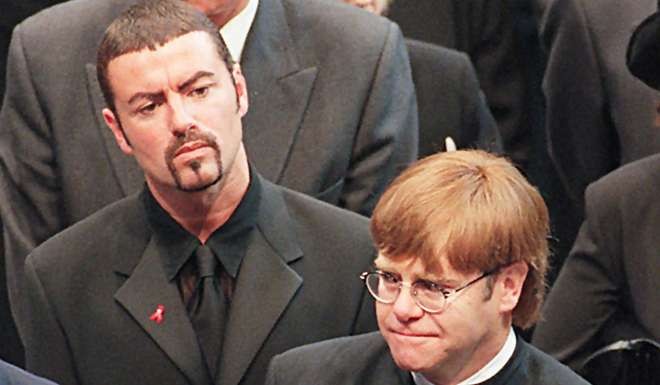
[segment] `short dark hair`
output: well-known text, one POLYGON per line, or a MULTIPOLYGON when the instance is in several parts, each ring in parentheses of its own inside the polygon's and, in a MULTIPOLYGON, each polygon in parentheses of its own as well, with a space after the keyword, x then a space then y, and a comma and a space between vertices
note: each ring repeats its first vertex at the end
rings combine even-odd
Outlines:
POLYGON ((185 2, 177 0, 147 0, 129 8, 113 21, 106 30, 97 53, 97 77, 106 102, 110 109, 116 113, 113 93, 108 76, 108 65, 113 59, 126 54, 147 49, 152 51, 178 37, 196 31, 207 32, 216 45, 218 53, 231 74, 234 66, 234 62, 216 26, 204 14, 185 2))

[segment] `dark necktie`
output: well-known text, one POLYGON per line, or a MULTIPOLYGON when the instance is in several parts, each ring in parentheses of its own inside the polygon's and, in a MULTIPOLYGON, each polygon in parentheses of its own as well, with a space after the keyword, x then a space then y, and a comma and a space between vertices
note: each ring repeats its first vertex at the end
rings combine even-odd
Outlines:
POLYGON ((203 352, 210 374, 214 379, 222 344, 227 308, 226 299, 221 286, 220 280, 216 275, 217 260, 210 248, 205 245, 200 245, 195 252, 198 271, 198 279, 196 288, 188 304, 188 310, 192 324, 203 352))

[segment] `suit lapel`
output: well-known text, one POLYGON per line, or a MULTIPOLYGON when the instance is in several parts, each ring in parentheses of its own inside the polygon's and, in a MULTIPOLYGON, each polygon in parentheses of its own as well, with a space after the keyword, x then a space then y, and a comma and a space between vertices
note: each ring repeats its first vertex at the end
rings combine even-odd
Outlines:
POLYGON ((192 384, 201 385, 208 385, 212 383, 203 361, 196 336, 180 298, 179 292, 175 283, 168 280, 162 266, 153 238, 149 243, 140 261, 124 284, 118 290, 115 294, 115 298, 131 315, 168 356, 189 380, 192 384), (163 321, 159 324, 150 319, 159 304, 165 308, 163 321))
POLYGON ((279 0, 260 1, 257 13, 246 43, 241 64, 246 78, 249 95, 249 111, 243 119, 245 135, 244 141, 252 162, 258 171, 269 180, 277 182, 281 177, 308 104, 311 92, 317 73, 317 67, 303 67, 299 60, 283 6, 279 0))
POLYGON ((106 125, 103 119, 101 111, 106 105, 97 78, 95 65, 88 63, 86 69, 88 90, 97 124, 96 129, 100 130, 100 136, 102 139, 107 157, 112 168, 113 173, 125 195, 129 195, 139 190, 144 182, 143 174, 137 165, 133 157, 125 155, 119 148, 110 129, 106 125))
POLYGON ((302 253, 291 231, 292 225, 279 190, 267 182, 262 180, 263 192, 259 211, 258 230, 253 233, 237 281, 224 340, 218 384, 235 385, 239 383, 281 315, 304 280, 287 264, 301 257, 302 253))

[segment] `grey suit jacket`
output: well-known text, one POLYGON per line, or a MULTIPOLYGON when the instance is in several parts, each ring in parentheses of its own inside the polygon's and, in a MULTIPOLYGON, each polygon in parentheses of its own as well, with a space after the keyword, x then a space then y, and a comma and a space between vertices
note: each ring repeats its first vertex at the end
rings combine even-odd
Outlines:
MULTIPOLYGON (((136 194, 107 207, 43 243, 26 259, 26 297, 31 318, 18 324, 25 341, 27 366, 33 372, 68 385, 115 385, 140 383, 145 385, 180 384, 208 385, 212 383, 204 365, 197 339, 180 296, 176 280, 170 281, 164 271, 158 243, 147 223, 142 199, 136 194), (163 323, 157 323, 149 319, 159 304, 165 307, 163 323)), ((373 305, 359 277, 359 273, 368 269, 375 255, 365 218, 262 180, 262 191, 256 229, 252 234, 235 284, 226 329, 217 385, 262 384, 268 363, 273 355, 299 345, 376 328, 373 305)))
MULTIPOLYGON (((356 336, 338 338, 296 348, 274 357, 269 367, 265 385, 414 385, 411 373, 398 368, 394 362, 388 347, 380 332, 375 332, 356 336)), ((515 351, 512 357, 496 375, 482 385, 587 385, 589 384, 565 366, 525 342, 522 338, 518 337, 515 351)))
POLYGON ((660 238, 657 233, 660 226, 660 205, 657 198, 660 193, 660 155, 654 155, 621 167, 589 186, 586 191, 586 219, 581 228, 573 248, 552 288, 543 310, 542 322, 537 325, 533 337, 534 344, 576 369, 580 368, 590 354, 610 343, 618 340, 644 337, 660 341, 660 254, 660 238))
MULTIPOLYGON (((387 183, 417 155, 417 119, 415 98, 405 46, 398 27, 391 22, 338 2, 313 0, 262 0, 243 52, 242 67, 248 83, 250 110, 244 120, 244 142, 251 162, 269 180, 358 212, 369 213, 387 183)), ((100 113, 104 103, 96 78, 95 62, 96 48, 106 26, 134 0, 74 0, 51 8, 25 21, 15 30, 9 56, 7 93, 0 116, 0 195, 10 293, 15 318, 25 317, 20 308, 23 260, 31 249, 55 233, 110 203, 134 192, 142 185, 143 176, 133 160, 120 152, 100 113)))
POLYGON ((543 88, 546 99, 546 127, 549 150, 561 178, 576 205, 582 210, 584 206, 583 194, 587 185, 621 165, 660 151, 660 131, 654 125, 658 94, 631 75, 625 66, 625 51, 632 32, 641 21, 657 9, 657 0, 622 1, 618 0, 535 0, 545 7, 540 27, 542 40, 548 54, 547 68, 544 77, 543 88))
POLYGON ((446 150, 444 140, 448 136, 452 137, 458 148, 479 148, 494 152, 502 152, 502 140, 496 123, 489 110, 482 93, 473 67, 467 55, 454 50, 416 40, 406 39, 406 45, 409 53, 412 75, 416 93, 419 116, 419 158, 446 150))
POLYGON ((5 385, 57 385, 57 384, 42 378, 33 375, 17 367, 0 360, 0 384, 5 385))

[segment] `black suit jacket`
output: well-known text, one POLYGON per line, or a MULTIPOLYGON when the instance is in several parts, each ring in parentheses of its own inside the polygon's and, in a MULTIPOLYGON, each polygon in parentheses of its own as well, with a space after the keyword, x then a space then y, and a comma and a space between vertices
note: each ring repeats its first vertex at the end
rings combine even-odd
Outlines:
MULTIPOLYGON (((109 206, 52 238, 33 251, 26 261, 26 296, 30 318, 18 324, 25 339, 27 368, 36 373, 68 385, 169 384, 210 384, 195 335, 179 293, 176 280, 170 281, 164 272, 158 245, 152 235, 139 194, 133 195, 109 206), (165 306, 164 321, 159 324, 149 319, 159 304, 165 306)), ((256 229, 251 237, 235 284, 220 361, 220 372, 217 385, 262 384, 268 363, 273 355, 299 345, 376 328, 373 306, 359 277, 360 272, 367 270, 375 257, 365 218, 262 180, 262 191, 256 229)))
POLYGON ((657 9, 657 0, 620 1, 616 0, 536 0, 544 9, 540 27, 542 40, 549 57, 543 83, 547 107, 546 123, 549 151, 561 178, 581 215, 584 208, 584 192, 587 185, 623 164, 660 152, 660 131, 654 124, 659 94, 631 75, 625 64, 626 47, 634 29, 641 21, 657 9))
MULTIPOLYGON (((411 374, 398 368, 392 359, 388 346, 379 331, 362 335, 335 339, 297 348, 274 357, 269 367, 265 385, 408 385, 415 385, 411 374)), ((542 352, 527 344, 522 338, 518 338, 514 354, 507 364, 495 376, 482 384, 487 385, 587 385, 589 384, 564 366, 542 352)))
POLYGON ((33 375, 19 368, 0 360, 0 384, 5 385, 57 385, 57 384, 42 378, 33 375))
POLYGON ((269 367, 265 384, 270 385, 297 384, 304 385, 376 385, 380 384, 395 385, 415 385, 411 373, 398 368, 393 360, 388 347, 379 331, 345 338, 339 338, 300 347, 274 357, 269 367))
POLYGON ((441 151, 445 151, 445 138, 450 135, 459 149, 478 148, 494 152, 502 152, 502 144, 498 128, 485 102, 473 67, 466 54, 432 44, 406 38, 406 45, 408 50, 417 99, 419 118, 419 158, 441 151))
POLYGON ((660 193, 660 155, 654 155, 621 167, 589 186, 586 191, 586 219, 581 228, 573 248, 560 273, 551 291, 544 307, 542 321, 536 327, 533 338, 534 344, 576 369, 581 367, 588 355, 610 343, 622 339, 645 337, 660 341, 660 280, 658 276, 660 269, 660 238, 657 233, 660 226, 660 205, 657 198, 660 193))
POLYGON ((493 116, 498 124, 503 140, 504 148, 517 164, 525 164, 531 156, 532 130, 527 114, 529 98, 526 93, 523 63, 518 52, 526 47, 517 47, 514 33, 514 26, 508 2, 500 0, 417 0, 413 1, 393 1, 388 16, 400 25, 405 36, 451 48, 467 53, 472 61, 493 116))
MULTIPOLYGON (((398 28, 394 23, 339 2, 312 0, 261 0, 242 57, 242 68, 248 83, 250 109, 243 121, 244 142, 251 162, 269 180, 358 212, 368 213, 390 180, 417 156, 417 118, 415 98, 404 41, 398 28)), ((0 116, 0 196, 7 262, 8 282, 14 315, 19 319, 26 316, 19 306, 23 283, 22 265, 29 251, 52 235, 106 205, 138 190, 143 182, 143 176, 133 159, 120 152, 100 113, 104 103, 96 77, 95 61, 97 45, 107 25, 134 0, 74 0, 51 8, 25 21, 15 29, 9 57, 8 76, 11 80, 0 116)))

